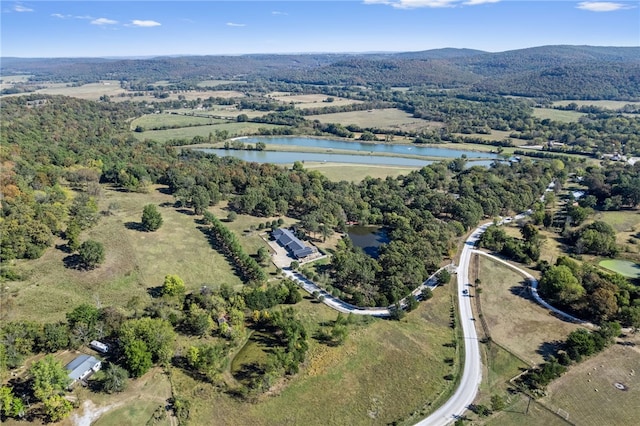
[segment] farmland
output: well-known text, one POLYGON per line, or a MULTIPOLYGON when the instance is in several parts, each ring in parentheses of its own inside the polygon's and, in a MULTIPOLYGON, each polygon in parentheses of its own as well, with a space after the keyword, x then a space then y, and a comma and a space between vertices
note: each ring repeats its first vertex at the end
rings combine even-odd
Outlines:
POLYGON ((432 122, 415 118, 410 114, 395 108, 387 108, 364 111, 357 111, 316 115, 307 116, 308 120, 319 120, 324 123, 338 123, 345 126, 353 124, 363 128, 396 129, 417 131, 421 129, 432 128, 441 128, 444 123, 432 122))
POLYGON ((547 108, 534 108, 533 112, 533 116, 542 120, 547 119, 553 120, 566 123, 577 122, 580 118, 586 114, 579 112, 573 111, 569 111, 547 108))

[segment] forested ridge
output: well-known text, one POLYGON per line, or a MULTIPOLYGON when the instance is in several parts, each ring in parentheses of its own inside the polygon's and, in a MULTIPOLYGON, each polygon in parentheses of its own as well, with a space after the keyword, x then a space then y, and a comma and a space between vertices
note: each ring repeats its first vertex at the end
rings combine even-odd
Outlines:
POLYGON ((151 84, 162 79, 193 87, 200 81, 214 78, 252 81, 282 81, 303 84, 338 85, 422 86, 436 88, 463 88, 482 91, 489 90, 503 94, 561 99, 609 99, 640 100, 640 49, 634 47, 560 46, 543 46, 534 48, 492 53, 463 49, 439 49, 421 52, 362 54, 250 55, 235 56, 163 57, 145 59, 37 59, 3 58, 2 75, 33 73, 32 81, 58 81, 83 83, 109 79, 125 81, 129 84, 151 84))

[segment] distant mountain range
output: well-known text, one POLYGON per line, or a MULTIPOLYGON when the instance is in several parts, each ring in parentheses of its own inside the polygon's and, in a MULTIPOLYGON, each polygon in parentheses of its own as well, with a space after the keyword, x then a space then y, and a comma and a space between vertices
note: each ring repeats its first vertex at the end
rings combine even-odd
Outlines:
POLYGON ((139 59, 77 58, 2 58, 1 75, 32 74, 35 81, 53 80, 79 83, 110 79, 149 83, 161 80, 184 83, 208 79, 240 79, 248 81, 262 80, 301 83, 341 85, 428 86, 436 88, 460 88, 514 95, 574 99, 640 99, 640 47, 558 46, 545 46, 494 53, 470 49, 445 48, 415 52, 348 54, 323 53, 286 55, 271 54, 228 56, 180 56, 139 59))

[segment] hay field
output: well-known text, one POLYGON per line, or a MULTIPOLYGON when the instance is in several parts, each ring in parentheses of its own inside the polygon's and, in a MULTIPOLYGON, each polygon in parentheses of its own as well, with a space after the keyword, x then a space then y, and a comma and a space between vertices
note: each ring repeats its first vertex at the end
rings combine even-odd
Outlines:
POLYGON ((551 383, 548 388, 548 396, 540 401, 554 408, 563 410, 568 413, 568 420, 574 424, 586 426, 617 425, 635 425, 640 415, 640 349, 636 347, 614 345, 601 353, 573 366, 560 378, 551 383), (616 383, 623 385, 623 390, 614 387, 616 383))
POLYGON ((139 126, 145 129, 151 129, 166 126, 184 127, 216 124, 224 122, 222 120, 202 117, 177 114, 168 114, 146 114, 131 121, 130 129, 132 130, 139 126))
POLYGON ((387 108, 364 111, 356 111, 337 113, 314 115, 306 117, 309 120, 318 120, 324 123, 338 123, 345 126, 352 124, 365 128, 374 128, 412 130, 430 129, 443 127, 443 123, 428 121, 416 118, 410 114, 395 108, 387 108))
MULTIPOLYGON (((479 262, 478 275, 481 281, 482 292, 480 296, 483 314, 493 339, 530 364, 538 364, 544 361, 544 355, 550 352, 553 348, 552 342, 559 340, 564 340, 571 331, 575 330, 578 326, 558 319, 531 299, 528 290, 524 285, 523 277, 511 269, 483 256, 476 256, 480 261, 473 260, 473 263, 479 262)), ((471 282, 475 281, 472 275, 471 282)))
POLYGON ((46 88, 37 90, 35 93, 52 95, 61 95, 89 100, 98 100, 101 96, 105 95, 116 98, 121 94, 126 93, 126 91, 120 87, 120 82, 116 80, 105 80, 97 83, 91 83, 83 85, 77 87, 73 87, 69 84, 65 83, 57 83, 48 85, 46 88))
POLYGON ((271 98, 286 104, 293 103, 296 108, 317 108, 329 106, 342 106, 362 103, 362 101, 343 98, 335 97, 333 102, 326 102, 326 99, 332 96, 321 94, 284 94, 280 92, 275 92, 266 96, 272 97, 271 98))
POLYGON ((577 122, 581 117, 587 114, 575 111, 570 111, 558 110, 550 108, 533 108, 533 116, 540 119, 549 119, 553 121, 557 121, 567 123, 573 122, 577 122))
POLYGON ((214 87, 222 85, 231 84, 244 84, 248 83, 246 81, 226 80, 205 80, 200 82, 196 85, 199 87, 214 87))

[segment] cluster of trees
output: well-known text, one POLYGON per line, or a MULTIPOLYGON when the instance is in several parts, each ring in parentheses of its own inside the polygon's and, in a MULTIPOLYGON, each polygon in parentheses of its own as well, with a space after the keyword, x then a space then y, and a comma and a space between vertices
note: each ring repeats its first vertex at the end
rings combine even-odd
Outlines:
POLYGON ((618 253, 619 249, 616 243, 616 233, 612 226, 602 221, 596 221, 578 229, 571 233, 570 239, 577 254, 581 254, 585 253, 603 256, 613 257, 618 253))
POLYGON ((235 234, 231 231, 218 219, 211 212, 205 211, 203 215, 204 219, 210 225, 208 232, 212 239, 216 248, 230 259, 243 279, 248 282, 260 283, 266 281, 266 274, 256 260, 245 252, 235 234))
POLYGON ((539 261, 542 240, 538 230, 534 225, 527 223, 520 230, 523 239, 508 236, 502 227, 495 225, 490 226, 482 235, 478 243, 480 246, 499 253, 508 258, 518 262, 528 264, 539 261))
POLYGON ((528 371, 517 380, 519 384, 537 396, 542 396, 547 385, 552 381, 562 375, 573 362, 580 362, 584 357, 592 355, 601 351, 614 342, 616 337, 620 334, 621 329, 619 324, 614 322, 602 323, 598 330, 591 331, 581 328, 571 332, 565 341, 561 346, 561 349, 553 355, 545 362, 539 366, 528 371))
POLYGON ((619 210, 625 208, 634 208, 640 204, 640 163, 637 163, 633 166, 623 162, 620 163, 612 162, 603 167, 587 167, 580 183, 585 186, 587 190, 587 197, 580 200, 581 204, 586 207, 593 207, 605 210, 619 210))
POLYGON ((581 264, 565 256, 558 258, 556 265, 543 268, 543 273, 540 282, 540 294, 553 304, 572 311, 579 317, 598 323, 614 320, 619 321, 623 326, 640 328, 640 288, 631 284, 622 275, 605 272, 587 263, 581 264))

